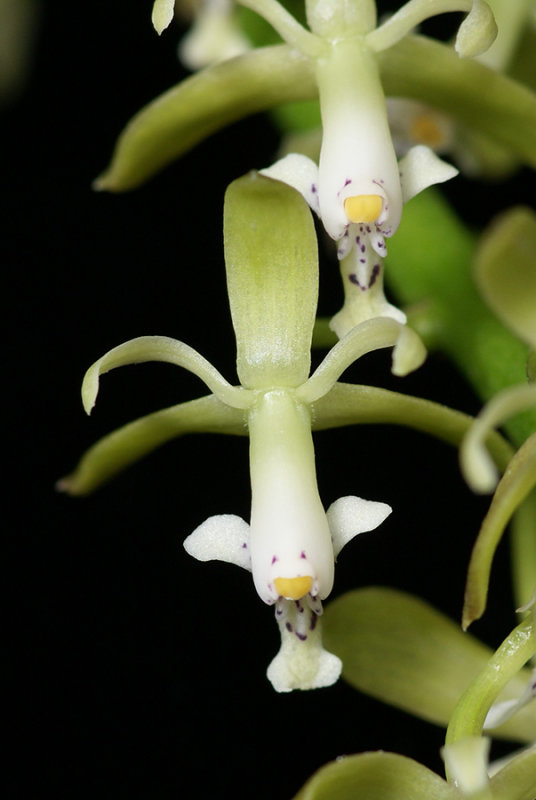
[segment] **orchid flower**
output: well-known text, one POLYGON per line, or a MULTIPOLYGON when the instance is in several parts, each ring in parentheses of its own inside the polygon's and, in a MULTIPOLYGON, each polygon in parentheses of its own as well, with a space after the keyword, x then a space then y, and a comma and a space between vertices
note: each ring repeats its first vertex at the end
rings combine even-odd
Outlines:
MULTIPOLYGON (((334 562, 342 547, 358 533, 375 529, 392 511, 387 504, 350 497, 339 498, 325 513, 317 488, 311 425, 312 410, 322 416, 314 404, 332 390, 342 372, 359 356, 379 348, 394 346, 393 373, 403 375, 422 364, 425 353, 419 338, 392 319, 373 319, 357 327, 333 348, 309 378, 310 349, 318 292, 316 240, 311 215, 299 194, 282 183, 252 173, 230 185, 226 195, 224 225, 228 290, 237 345, 237 369, 241 386, 232 386, 200 354, 182 342, 160 336, 140 337, 110 350, 88 370, 82 388, 83 404, 89 413, 97 397, 100 375, 119 366, 153 360, 166 361, 186 368, 202 379, 214 394, 198 413, 212 418, 204 423, 210 430, 229 430, 229 419, 238 430, 246 426, 250 436, 251 516, 249 523, 229 513, 207 519, 184 542, 188 553, 201 560, 220 559, 251 570, 257 593, 266 604, 274 605, 282 637, 282 646, 267 673, 277 691, 312 688, 332 684, 340 674, 341 660, 323 650, 319 621, 323 600, 331 593, 334 577, 334 562)), ((60 488, 76 493, 81 490, 77 474, 63 481, 60 488)))
MULTIPOLYGON (((350 178, 352 154, 357 154, 361 164, 354 167, 354 176, 365 168, 370 174, 370 164, 366 164, 366 146, 353 146, 349 137, 344 148, 335 136, 330 148, 333 159, 328 156, 322 159, 327 147, 325 134, 319 167, 304 155, 291 154, 260 173, 286 182, 300 191, 311 207, 323 221, 327 231, 336 240, 345 296, 343 308, 330 320, 330 327, 341 338, 360 322, 378 316, 391 317, 404 325, 406 321, 405 314, 385 299, 383 288, 383 262, 387 252, 385 239, 393 235, 400 223, 402 204, 427 187, 449 179, 457 174, 457 170, 439 159, 431 149, 422 145, 413 147, 391 170, 386 159, 384 171, 379 167, 371 179, 350 178), (336 179, 322 181, 322 167, 327 161, 330 167, 323 174, 336 179), (352 195, 356 189, 369 194, 352 195), (337 170, 331 160, 339 162, 337 170), (389 172, 394 179, 390 182, 387 176, 389 172), (324 213, 321 205, 324 198, 324 213)), ((371 141, 376 141, 372 126, 369 134, 371 141)), ((395 154, 391 143, 386 153, 395 154)))
MULTIPOLYGON (((405 315, 386 301, 383 292, 383 260, 387 252, 385 240, 395 233, 400 223, 403 203, 428 186, 450 179, 458 173, 455 168, 442 162, 428 147, 418 146, 410 150, 398 165, 388 123, 386 105, 375 54, 392 46, 419 22, 434 13, 454 8, 439 1, 432 3, 412 0, 379 28, 375 28, 375 7, 369 2, 344 2, 337 0, 317 0, 306 5, 311 32, 305 30, 274 0, 243 0, 243 4, 255 10, 267 19, 287 42, 312 59, 318 88, 322 121, 322 144, 318 166, 305 156, 290 154, 262 173, 288 183, 299 190, 321 219, 327 232, 337 243, 345 294, 344 307, 329 324, 340 338, 361 321, 378 316, 388 316, 405 323, 405 315)), ((487 5, 478 0, 460 29, 456 46, 460 56, 474 55, 490 45, 496 33, 492 15, 487 5)), ((469 10, 466 4, 456 9, 469 10)))

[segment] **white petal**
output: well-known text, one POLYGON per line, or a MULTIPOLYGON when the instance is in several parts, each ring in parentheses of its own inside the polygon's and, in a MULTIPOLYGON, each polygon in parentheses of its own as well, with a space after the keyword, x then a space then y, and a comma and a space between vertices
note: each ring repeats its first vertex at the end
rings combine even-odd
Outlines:
POLYGON ((152 11, 152 24, 159 35, 168 27, 173 18, 175 0, 155 0, 152 11))
POLYGON ((429 148, 423 145, 417 145, 409 150, 407 154, 399 161, 399 167, 403 198, 404 203, 431 185, 444 182, 456 176, 459 172, 455 167, 443 161, 429 148))
POLYGON ((318 167, 315 162, 301 154, 291 153, 267 168, 260 170, 260 174, 285 183, 300 192, 312 210, 319 214, 318 183, 318 167))
POLYGON ((184 542, 184 547, 189 555, 201 561, 220 560, 251 570, 251 560, 249 546, 249 525, 241 518, 235 515, 229 515, 224 514, 210 517, 190 534, 184 542))
POLYGON ((345 545, 359 533, 371 531, 378 527, 392 512, 392 508, 387 504, 380 502, 370 501, 354 496, 341 497, 331 504, 327 512, 327 517, 332 537, 334 553, 336 557, 345 545))

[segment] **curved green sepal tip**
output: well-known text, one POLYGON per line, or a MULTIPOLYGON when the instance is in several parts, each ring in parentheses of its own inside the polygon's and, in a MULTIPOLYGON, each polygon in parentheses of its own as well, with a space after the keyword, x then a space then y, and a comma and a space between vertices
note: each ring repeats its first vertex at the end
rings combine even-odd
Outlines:
POLYGON ((394 753, 375 752, 343 757, 325 766, 315 773, 294 798, 294 800, 357 800, 357 798, 380 800, 457 800, 461 795, 437 775, 416 761, 394 753))
POLYGON ((216 131, 250 114, 265 110, 282 103, 313 98, 316 94, 311 63, 284 44, 250 52, 207 68, 186 79, 150 103, 132 118, 119 137, 109 167, 94 183, 95 189, 119 192, 136 188, 177 158, 216 131))
POLYGON ((532 347, 536 347, 536 213, 529 208, 519 207, 507 211, 491 224, 482 237, 475 257, 475 275, 478 286, 486 302, 502 321, 521 339, 532 347))
MULTIPOLYGON (((324 641, 327 648, 343 661, 343 677, 354 687, 381 700, 431 722, 446 726, 457 703, 470 682, 485 668, 492 654, 491 650, 468 634, 464 634, 457 625, 427 603, 400 591, 375 587, 348 592, 327 605, 324 620, 324 641)), ((536 719, 531 720, 529 715, 521 712, 493 732, 496 736, 529 742, 536 734, 536 719)), ((529 670, 518 674, 509 687, 510 697, 521 694, 530 676, 529 670)))
POLYGON ((311 212, 300 194, 286 185, 253 172, 232 183, 226 192, 224 211, 224 240, 228 293, 237 344, 237 369, 242 386, 258 389, 273 386, 298 386, 306 380, 310 366, 310 351, 318 291, 318 261, 316 236, 311 212))

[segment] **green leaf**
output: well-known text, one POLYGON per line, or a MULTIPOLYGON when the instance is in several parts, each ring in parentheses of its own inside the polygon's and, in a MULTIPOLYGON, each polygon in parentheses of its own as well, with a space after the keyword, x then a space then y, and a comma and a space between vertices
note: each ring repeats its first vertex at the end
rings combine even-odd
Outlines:
MULTIPOLYGON (((316 93, 311 62, 284 44, 254 51, 207 68, 186 79, 150 103, 133 117, 119 137, 109 167, 95 182, 95 189, 119 192, 136 188, 177 158, 216 131, 244 117, 283 103, 314 98, 316 93)), ((207 174, 202 179, 207 182, 207 174)))
POLYGON ((72 473, 58 481, 57 489, 72 495, 87 495, 157 448, 170 440, 189 433, 218 433, 236 435, 247 435, 245 413, 229 407, 211 395, 158 411, 131 422, 100 439, 85 453, 72 473))
MULTIPOLYGON (((343 661, 343 677, 353 686, 370 695, 436 724, 447 725, 459 699, 471 681, 484 670, 492 654, 491 650, 468 634, 464 634, 456 624, 426 603, 405 593, 385 588, 372 587, 349 592, 328 604, 324 619, 324 641, 327 648, 343 661)), ((536 720, 529 714, 520 712, 495 731, 494 736, 529 742, 536 734, 536 720)), ((508 688, 509 698, 521 694, 530 677, 530 671, 525 670, 517 674, 508 688)))
POLYGON ((475 258, 475 276, 480 290, 486 302, 498 317, 520 338, 532 347, 536 347, 536 213, 528 208, 518 207, 506 212, 493 222, 483 234, 475 258))
POLYGON ((293 800, 459 800, 460 796, 457 791, 438 776, 416 761, 394 753, 374 752, 338 758, 336 762, 328 764, 315 773, 298 793, 293 800))
POLYGON ((300 194, 286 185, 253 172, 232 183, 226 193, 224 211, 224 241, 228 294, 237 342, 237 369, 242 386, 258 389, 271 386, 296 387, 306 380, 310 367, 310 350, 318 292, 318 261, 316 237, 312 215, 300 194))

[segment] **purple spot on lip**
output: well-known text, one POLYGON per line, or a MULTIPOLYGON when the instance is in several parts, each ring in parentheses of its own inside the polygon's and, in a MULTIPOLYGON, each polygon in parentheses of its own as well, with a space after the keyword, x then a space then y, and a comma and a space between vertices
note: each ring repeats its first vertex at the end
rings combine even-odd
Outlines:
POLYGON ((366 247, 363 243, 360 247, 360 251, 363 253, 365 253, 366 249, 366 247))
POLYGON ((370 226, 367 225, 366 228, 367 233, 371 233, 371 229, 370 226))
POLYGON ((366 263, 366 259, 364 258, 360 258, 359 261, 360 263, 364 264, 366 263))
POLYGON ((305 641, 307 639, 307 635, 306 634, 302 634, 298 632, 296 632, 296 634, 297 638, 301 641, 305 641))
POLYGON ((368 288, 371 288, 375 282, 380 272, 380 266, 379 264, 375 264, 372 271, 370 280, 369 281, 368 288))
POLYGON ((349 280, 355 285, 359 287, 362 291, 365 291, 366 287, 362 286, 359 281, 356 275, 352 273, 349 276, 349 280))
POLYGON ((344 186, 345 187, 351 183, 352 182, 350 178, 349 180, 348 177, 345 181, 344 186))
POLYGON ((357 236, 355 241, 357 242, 355 243, 359 245, 360 243, 360 236, 357 236))
POLYGON ((294 631, 293 630, 292 626, 290 622, 286 622, 285 626, 288 631, 290 632, 294 631))
POLYGON ((245 541, 242 545, 242 549, 247 549, 247 544, 245 541))
POLYGON ((274 555, 272 558, 271 564, 273 565, 273 564, 277 562, 278 558, 274 555))
POLYGON ((317 623, 317 617, 314 613, 311 617, 310 625, 310 629, 312 632, 315 628, 317 623))
POLYGON ((317 192, 317 188, 315 184, 312 184, 311 187, 311 191, 313 194, 317 192))
POLYGON ((302 551, 300 554, 300 558, 305 559, 306 557, 305 551, 302 551))

